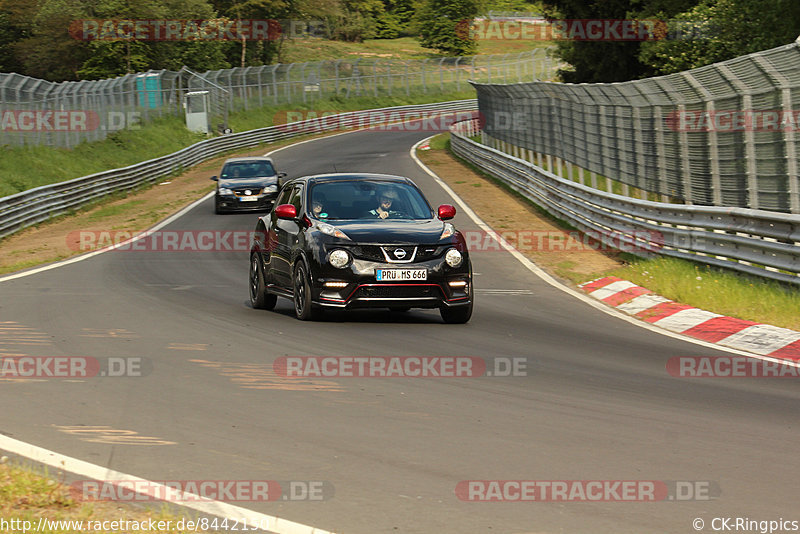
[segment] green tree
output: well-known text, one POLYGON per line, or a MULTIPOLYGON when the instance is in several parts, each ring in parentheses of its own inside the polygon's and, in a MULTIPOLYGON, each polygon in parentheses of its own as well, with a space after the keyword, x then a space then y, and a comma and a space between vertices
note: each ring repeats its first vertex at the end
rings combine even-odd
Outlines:
POLYGON ((476 0, 423 0, 417 12, 417 27, 419 31, 421 46, 433 49, 450 56, 457 56, 474 54, 477 48, 477 42, 470 37, 468 29, 479 11, 479 6, 476 0))
POLYGON ((17 72, 22 70, 22 66, 17 59, 14 48, 14 44, 22 38, 23 34, 22 30, 12 24, 10 14, 6 12, 0 11, 0 72, 17 72))
POLYGON ((649 68, 649 75, 667 74, 690 69, 790 43, 800 35, 800 3, 796 0, 772 0, 768 2, 757 0, 707 0, 694 8, 679 14, 674 18, 687 22, 673 25, 673 32, 667 39, 643 43, 639 57, 640 61, 649 68))
MULTIPOLYGON (((576 83, 609 82, 626 81, 644 76, 649 73, 649 68, 639 60, 639 55, 641 43, 637 41, 600 41, 592 40, 586 41, 573 40, 557 42, 556 54, 572 67, 559 71, 560 76, 565 82, 576 83)), ((599 19, 603 20, 644 19, 654 18, 654 13, 668 18, 697 4, 697 0, 545 0, 544 5, 545 15, 549 20, 562 19, 599 19)))

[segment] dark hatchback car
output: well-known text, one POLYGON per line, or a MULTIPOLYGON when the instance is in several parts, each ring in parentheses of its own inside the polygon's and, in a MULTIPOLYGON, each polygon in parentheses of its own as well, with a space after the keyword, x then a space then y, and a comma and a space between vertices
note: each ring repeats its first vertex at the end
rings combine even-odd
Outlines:
POLYGON ((272 159, 267 157, 242 157, 225 160, 220 176, 212 176, 211 180, 218 181, 215 196, 215 214, 232 211, 251 210, 267 211, 272 208, 279 189, 279 180, 287 175, 276 171, 272 159))
POLYGON ((473 304, 472 268, 464 237, 447 221, 455 216, 455 207, 442 204, 435 214, 421 191, 409 178, 377 174, 326 174, 293 179, 282 187, 273 212, 258 219, 251 248, 249 281, 251 303, 254 308, 273 309, 279 296, 293 299, 296 317, 302 320, 315 319, 323 309, 387 308, 400 312, 415 308, 438 308, 446 323, 465 323, 471 318, 473 304))

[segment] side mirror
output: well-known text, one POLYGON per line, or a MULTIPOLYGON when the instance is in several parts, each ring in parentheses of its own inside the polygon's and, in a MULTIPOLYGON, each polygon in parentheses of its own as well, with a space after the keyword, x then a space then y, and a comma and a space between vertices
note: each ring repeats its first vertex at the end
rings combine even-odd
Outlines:
POLYGON ((215 175, 210 178, 210 180, 214 181, 218 181, 218 177, 215 175))
POLYGON ((456 214, 456 209, 454 206, 445 204, 438 207, 438 218, 442 220, 449 220, 454 218, 456 214))
POLYGON ((297 211, 295 206, 291 204, 283 204, 278 206, 275 209, 276 216, 281 219, 293 220, 297 218, 297 211))

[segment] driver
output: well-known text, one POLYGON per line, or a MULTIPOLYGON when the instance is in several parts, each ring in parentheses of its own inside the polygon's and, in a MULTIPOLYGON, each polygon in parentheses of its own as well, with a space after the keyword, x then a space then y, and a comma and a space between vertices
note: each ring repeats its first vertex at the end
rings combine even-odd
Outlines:
POLYGON ((385 190, 379 196, 379 204, 377 208, 370 211, 370 215, 383 219, 399 215, 401 213, 392 209, 392 205, 397 199, 397 193, 393 190, 385 190))

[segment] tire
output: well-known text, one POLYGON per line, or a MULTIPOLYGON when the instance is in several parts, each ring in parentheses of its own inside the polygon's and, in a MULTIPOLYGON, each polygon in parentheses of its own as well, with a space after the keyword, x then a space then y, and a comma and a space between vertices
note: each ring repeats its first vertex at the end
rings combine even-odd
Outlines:
POLYGON ((277 296, 267 292, 262 271, 259 265, 259 258, 257 253, 253 253, 251 257, 249 281, 250 297, 250 301, 253 308, 270 310, 275 307, 277 300, 277 296))
POLYGON ((310 279, 307 270, 303 261, 299 260, 295 266, 293 278, 293 299, 295 306, 295 312, 298 319, 303 321, 312 320, 316 320, 320 314, 318 309, 312 304, 310 279))
POLYGON ((470 319, 472 314, 473 304, 471 300, 468 305, 460 306, 453 308, 441 308, 440 310, 441 316, 445 323, 450 324, 462 324, 467 323, 470 319))

